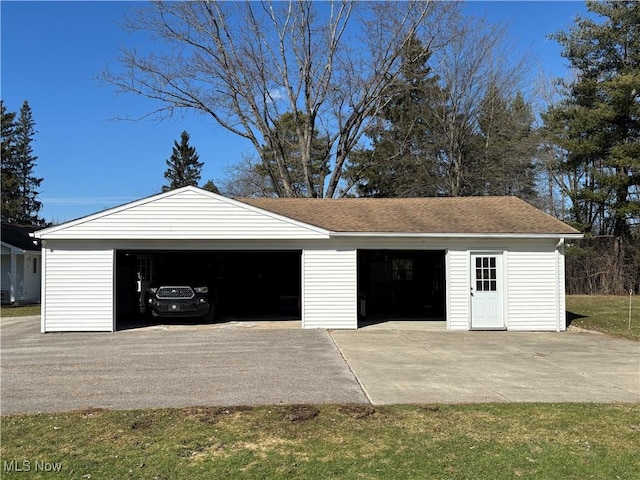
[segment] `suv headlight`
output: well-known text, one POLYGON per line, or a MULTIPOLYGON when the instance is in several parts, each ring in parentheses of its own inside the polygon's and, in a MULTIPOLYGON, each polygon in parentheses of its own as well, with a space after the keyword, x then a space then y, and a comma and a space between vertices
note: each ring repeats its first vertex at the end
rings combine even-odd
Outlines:
POLYGON ((202 287, 194 287, 194 291, 197 293, 204 294, 208 293, 208 287, 204 286, 202 287))

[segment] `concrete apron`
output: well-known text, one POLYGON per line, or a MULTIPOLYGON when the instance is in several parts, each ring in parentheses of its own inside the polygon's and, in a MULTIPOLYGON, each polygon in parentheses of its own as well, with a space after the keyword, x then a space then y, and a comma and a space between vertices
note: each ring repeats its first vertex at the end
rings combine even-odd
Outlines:
POLYGON ((332 337, 373 404, 412 403, 540 402, 640 402, 640 343, 594 334, 566 332, 560 333, 522 332, 461 332, 396 329, 363 329, 355 331, 331 331, 332 337))

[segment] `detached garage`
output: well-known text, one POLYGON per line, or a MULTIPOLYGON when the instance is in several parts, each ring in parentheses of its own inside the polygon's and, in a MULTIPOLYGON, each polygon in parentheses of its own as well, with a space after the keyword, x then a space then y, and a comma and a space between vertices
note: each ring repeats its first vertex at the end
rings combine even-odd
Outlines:
POLYGON ((440 321, 453 330, 518 330, 565 331, 564 242, 582 236, 578 231, 514 197, 423 198, 413 199, 232 199, 187 186, 36 232, 35 237, 42 240, 43 290, 41 332, 68 331, 113 331, 134 324, 145 324, 145 292, 157 277, 191 276, 209 286, 211 300, 216 305, 214 322, 225 318, 299 319, 303 328, 337 328, 354 329, 365 322, 402 319, 440 321))

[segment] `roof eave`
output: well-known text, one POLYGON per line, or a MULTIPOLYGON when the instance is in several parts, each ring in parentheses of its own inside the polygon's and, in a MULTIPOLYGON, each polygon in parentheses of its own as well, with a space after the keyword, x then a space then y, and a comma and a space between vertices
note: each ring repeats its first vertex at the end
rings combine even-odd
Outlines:
POLYGON ((585 236, 581 233, 419 233, 397 232, 332 232, 330 236, 333 238, 352 238, 356 237, 377 238, 471 238, 478 239, 482 238, 497 239, 557 239, 561 238, 570 239, 579 239, 585 236))

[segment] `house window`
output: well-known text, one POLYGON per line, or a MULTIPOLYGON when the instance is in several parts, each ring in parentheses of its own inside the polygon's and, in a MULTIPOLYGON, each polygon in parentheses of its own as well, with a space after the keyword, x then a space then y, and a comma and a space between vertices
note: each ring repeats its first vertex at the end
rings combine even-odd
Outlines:
POLYGON ((37 257, 34 257, 32 261, 32 264, 33 274, 37 274, 38 272, 38 266, 37 257))
POLYGON ((497 276, 496 257, 476 257, 476 291, 489 291, 493 292, 497 290, 497 276))
POLYGON ((392 275, 393 281, 409 281, 413 280, 413 259, 392 259, 392 275))

